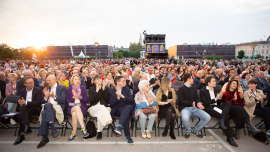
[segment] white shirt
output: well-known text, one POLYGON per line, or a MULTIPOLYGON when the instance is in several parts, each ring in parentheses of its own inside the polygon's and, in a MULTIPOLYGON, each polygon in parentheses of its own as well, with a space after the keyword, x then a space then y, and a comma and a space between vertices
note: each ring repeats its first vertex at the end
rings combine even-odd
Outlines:
POLYGON ((26 87, 27 94, 26 97, 26 104, 27 106, 27 102, 32 102, 32 97, 33 87, 29 92, 26 87))
MULTIPOLYGON (((213 91, 209 90, 210 89, 208 88, 210 87, 206 86, 206 89, 207 91, 208 89, 210 94, 211 100, 215 99, 214 100, 216 101, 214 91, 214 89, 211 90, 213 91)), ((217 103, 216 102, 214 103, 210 105, 217 105, 217 103)))
MULTIPOLYGON (((57 83, 52 87, 54 87, 53 90, 51 89, 51 93, 53 91, 53 92, 56 98, 56 91, 57 83)), ((52 98, 51 97, 50 103, 53 104, 58 104, 58 102, 57 102, 52 98)))
POLYGON ((147 74, 148 80, 149 82, 151 78, 155 78, 155 75, 153 74, 149 75, 151 74, 147 74))

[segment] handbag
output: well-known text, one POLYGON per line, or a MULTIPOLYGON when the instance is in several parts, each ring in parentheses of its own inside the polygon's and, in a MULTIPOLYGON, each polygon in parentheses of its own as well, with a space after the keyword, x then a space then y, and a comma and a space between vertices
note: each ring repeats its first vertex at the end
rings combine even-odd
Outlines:
POLYGON ((148 107, 150 108, 146 108, 142 109, 143 113, 146 115, 152 114, 156 113, 156 109, 152 107, 148 107))
POLYGON ((261 132, 255 135, 253 135, 254 138, 259 141, 265 144, 266 145, 270 144, 269 143, 268 139, 267 138, 265 133, 263 132, 261 132))

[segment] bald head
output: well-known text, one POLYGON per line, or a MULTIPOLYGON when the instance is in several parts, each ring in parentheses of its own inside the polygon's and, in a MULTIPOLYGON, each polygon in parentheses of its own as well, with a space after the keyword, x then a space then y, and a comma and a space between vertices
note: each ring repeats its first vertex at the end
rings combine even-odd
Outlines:
POLYGON ((264 78, 264 72, 262 71, 261 70, 258 74, 258 76, 260 79, 264 78))
POLYGON ((25 77, 30 76, 28 77, 32 77, 32 72, 29 70, 25 70, 23 73, 24 78, 25 77))
POLYGON ((50 87, 51 85, 51 87, 55 85, 56 83, 56 79, 55 75, 49 75, 46 80, 46 83, 47 81, 50 87))

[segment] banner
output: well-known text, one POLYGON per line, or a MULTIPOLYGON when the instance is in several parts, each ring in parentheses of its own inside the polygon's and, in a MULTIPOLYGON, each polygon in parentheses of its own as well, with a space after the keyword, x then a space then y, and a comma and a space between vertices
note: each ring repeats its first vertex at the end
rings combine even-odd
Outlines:
POLYGON ((70 41, 69 40, 71 52, 72 56, 74 56, 73 51, 73 49, 70 41))
POLYGON ((254 49, 253 57, 257 57, 259 46, 260 45, 256 45, 254 49))

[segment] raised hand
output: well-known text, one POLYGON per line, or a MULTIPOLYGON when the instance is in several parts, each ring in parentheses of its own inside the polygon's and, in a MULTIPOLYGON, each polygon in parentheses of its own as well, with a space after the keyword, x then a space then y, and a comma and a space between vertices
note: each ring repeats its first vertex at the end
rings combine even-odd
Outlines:
POLYGON ((234 95, 234 99, 237 100, 237 92, 235 92, 234 95))
POLYGON ((48 98, 49 94, 49 90, 45 87, 43 90, 45 97, 46 98, 48 98))

